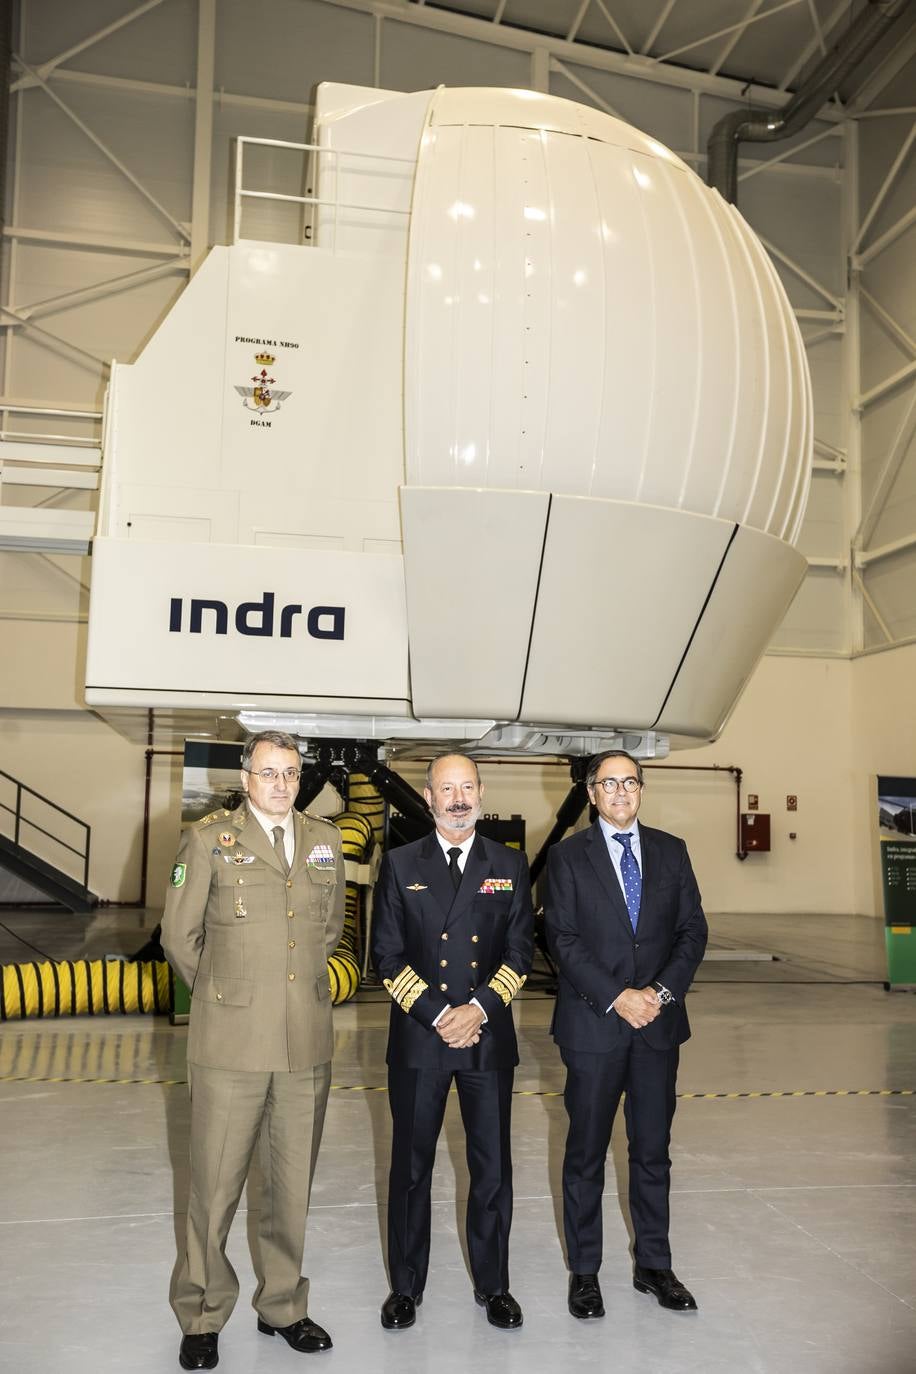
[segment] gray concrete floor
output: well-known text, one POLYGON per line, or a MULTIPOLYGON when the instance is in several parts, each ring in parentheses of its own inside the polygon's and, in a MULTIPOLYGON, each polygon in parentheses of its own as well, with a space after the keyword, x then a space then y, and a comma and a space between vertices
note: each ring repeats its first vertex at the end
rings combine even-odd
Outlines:
MULTIPOLYGON (((461 1242, 466 1179, 459 1114, 450 1103, 434 1179, 432 1274, 415 1329, 388 1335, 378 1325, 378 1307, 387 1290, 381 1247, 390 1131, 383 1077, 387 997, 371 988, 335 1012, 336 1046, 332 1092, 306 1242, 312 1315, 331 1330, 336 1349, 319 1360, 327 1370, 444 1373, 500 1367, 509 1374, 589 1368, 637 1368, 645 1374, 912 1374, 916 1359, 916 996, 884 992, 883 932, 879 923, 850 917, 712 917, 712 959, 704 963, 689 1002, 694 1038, 684 1047, 673 1141, 672 1235, 675 1269, 699 1300, 698 1316, 671 1315, 631 1288, 624 1139, 616 1131, 605 1206, 604 1321, 576 1322, 565 1311, 566 1275, 559 1233, 559 1177, 565 1131, 561 1064, 546 1031, 553 1002, 534 989, 516 1003, 521 1047, 513 1121, 516 1201, 512 1241, 512 1288, 526 1315, 518 1333, 494 1332, 473 1302, 461 1242), (743 949, 778 955, 772 960, 729 958, 743 949)), ((0 1142, 3 1152, 0 1218, 0 1369, 25 1374, 128 1370, 148 1374, 176 1370, 179 1333, 165 1300, 187 1185, 186 1032, 157 1018, 113 1017, 6 1023, 0 1030, 0 1142)), ((111 909, 80 919, 39 912, 0 912, 0 963, 37 957, 20 938, 60 958, 131 952, 145 942, 156 914, 111 909)), ((302 1366, 284 1343, 257 1335, 248 1301, 253 1282, 241 1212, 229 1245, 243 1293, 221 1340, 221 1368, 229 1374, 272 1374, 302 1366)))

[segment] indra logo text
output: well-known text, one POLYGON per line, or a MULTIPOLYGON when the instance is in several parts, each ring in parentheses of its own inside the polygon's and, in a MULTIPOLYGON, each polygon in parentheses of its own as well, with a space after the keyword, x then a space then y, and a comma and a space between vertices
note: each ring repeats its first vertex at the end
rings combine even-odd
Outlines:
POLYGON ((275 593, 265 592, 260 600, 238 604, 233 614, 225 601, 214 599, 188 598, 186 615, 184 597, 170 598, 169 632, 177 633, 228 635, 231 615, 236 633, 247 636, 272 637, 276 633, 282 638, 290 638, 304 629, 309 636, 322 640, 343 640, 345 633, 345 606, 317 605, 307 609, 300 604, 286 604, 277 610, 275 593))

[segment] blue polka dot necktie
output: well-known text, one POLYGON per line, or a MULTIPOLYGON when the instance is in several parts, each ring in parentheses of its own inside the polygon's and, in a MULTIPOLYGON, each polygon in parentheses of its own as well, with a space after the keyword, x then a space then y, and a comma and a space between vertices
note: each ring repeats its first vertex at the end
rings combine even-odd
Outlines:
POLYGON ((613 839, 622 846, 621 863, 621 873, 625 898, 631 925, 635 933, 639 917, 641 900, 642 881, 639 865, 631 849, 632 833, 614 834, 613 839))

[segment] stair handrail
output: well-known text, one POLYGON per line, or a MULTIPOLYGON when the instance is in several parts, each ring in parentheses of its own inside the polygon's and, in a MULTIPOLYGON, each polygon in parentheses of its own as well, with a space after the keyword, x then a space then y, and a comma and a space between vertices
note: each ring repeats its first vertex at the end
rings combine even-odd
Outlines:
POLYGON ((14 829, 13 842, 21 848, 27 848, 20 839, 20 832, 22 823, 44 834, 54 842, 69 850, 83 860, 83 871, 82 886, 87 892, 89 885, 89 864, 91 833, 91 825, 4 770, 0 769, 0 776, 16 786, 16 799, 15 808, 10 807, 4 802, 0 801, 0 807, 14 816, 15 825, 14 829), (22 798, 24 792, 29 794, 69 819, 82 828, 85 833, 85 850, 76 848, 28 818, 22 816, 22 798))

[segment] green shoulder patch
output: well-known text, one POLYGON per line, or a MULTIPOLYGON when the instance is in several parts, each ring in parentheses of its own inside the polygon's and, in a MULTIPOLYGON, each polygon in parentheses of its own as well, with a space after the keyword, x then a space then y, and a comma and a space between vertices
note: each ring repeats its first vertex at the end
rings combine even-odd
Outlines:
POLYGON ((176 863, 173 867, 171 873, 170 881, 173 888, 179 888, 185 883, 187 867, 185 863, 176 863))

